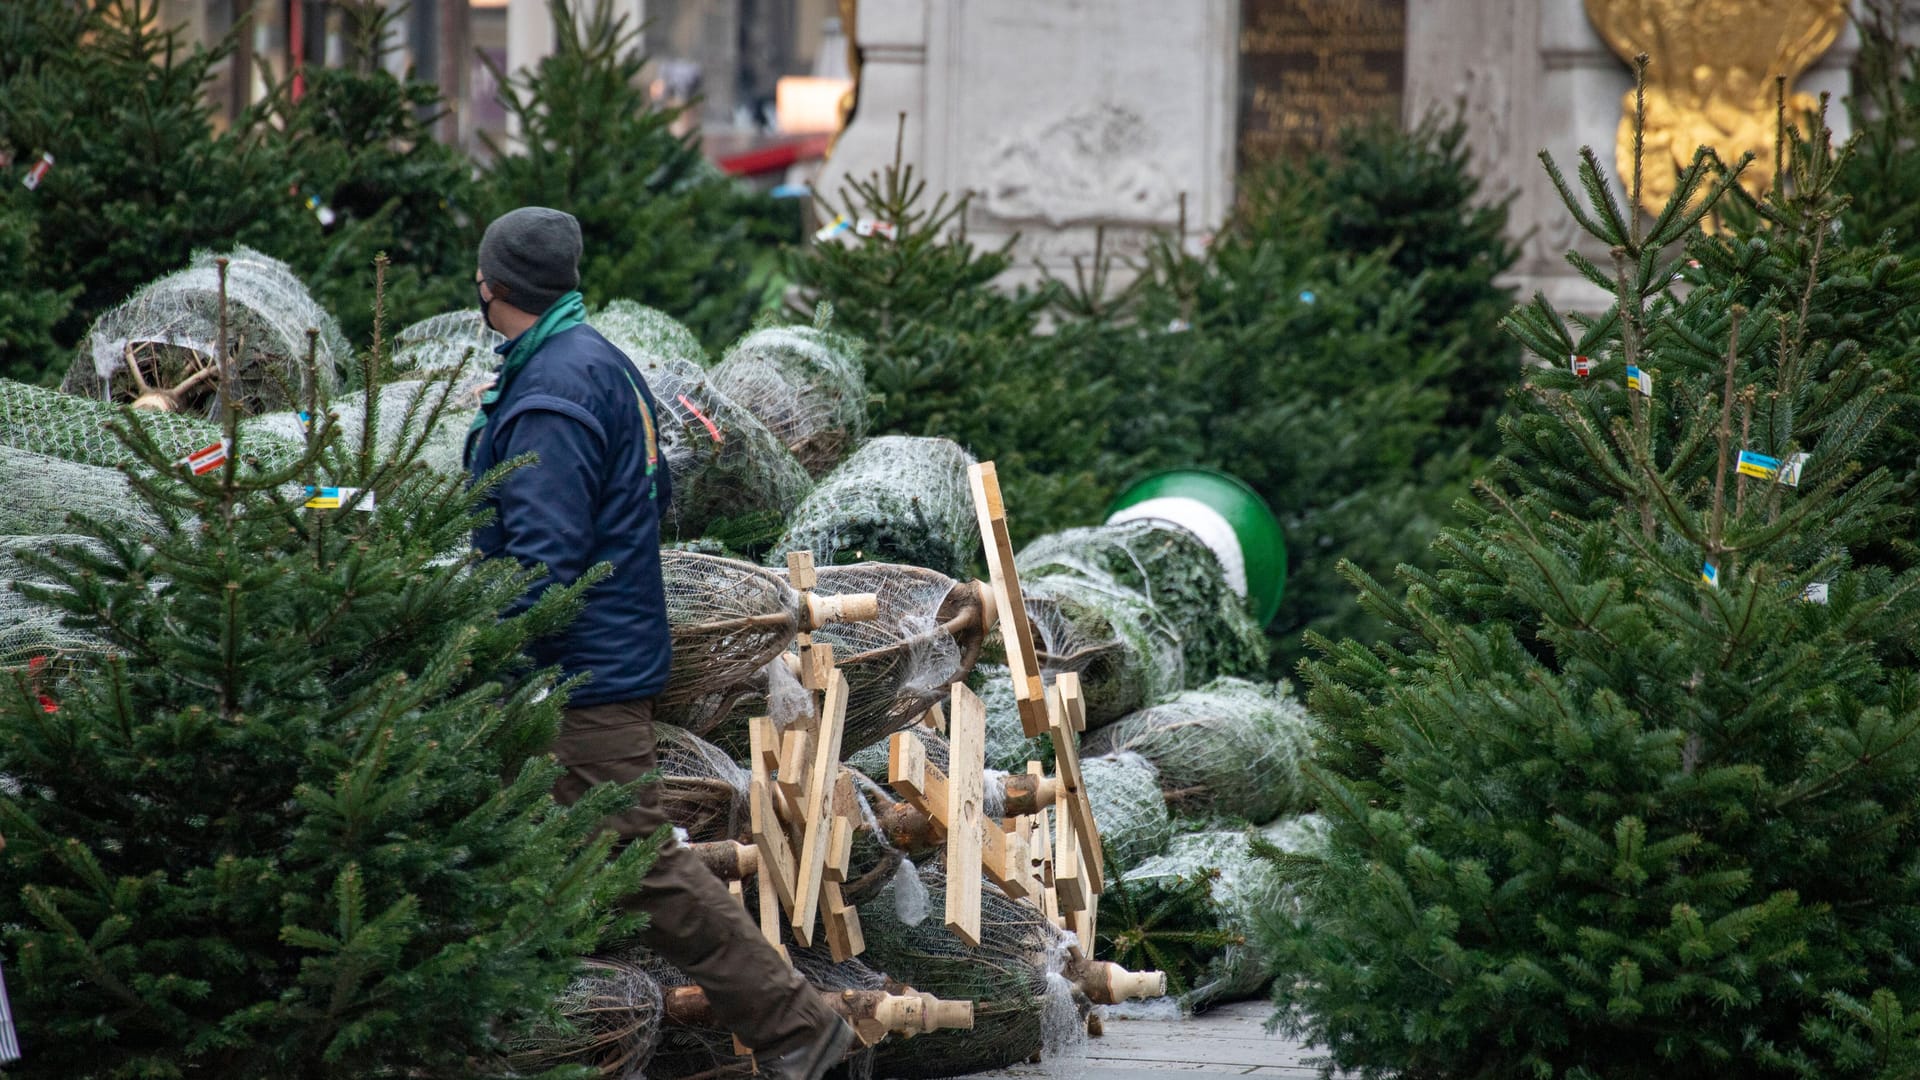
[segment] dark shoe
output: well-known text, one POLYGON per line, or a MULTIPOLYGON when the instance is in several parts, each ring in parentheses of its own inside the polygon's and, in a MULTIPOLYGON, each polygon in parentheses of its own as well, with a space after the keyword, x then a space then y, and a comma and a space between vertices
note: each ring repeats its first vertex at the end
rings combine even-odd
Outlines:
POLYGON ((840 1062, 854 1041, 856 1032, 848 1023, 836 1017, 834 1024, 807 1045, 759 1063, 759 1074, 769 1080, 818 1080, 832 1067, 840 1062))

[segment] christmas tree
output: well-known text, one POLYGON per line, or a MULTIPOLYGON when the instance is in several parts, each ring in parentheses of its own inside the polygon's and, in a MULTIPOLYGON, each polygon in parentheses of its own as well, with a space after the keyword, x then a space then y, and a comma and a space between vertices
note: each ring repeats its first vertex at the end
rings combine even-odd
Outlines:
POLYGON ((389 258, 387 319, 398 327, 473 301, 472 273, 479 235, 474 213, 476 199, 473 162, 463 151, 437 140, 433 129, 447 109, 435 84, 393 74, 388 67, 397 36, 394 25, 405 9, 356 0, 340 5, 351 18, 346 63, 338 67, 308 67, 299 74, 305 90, 296 99, 291 75, 239 122, 286 164, 301 204, 309 209, 316 224, 280 241, 272 251, 295 266, 327 309, 339 314, 350 340, 365 340, 369 333, 373 278, 363 270, 382 252, 389 258))
MULTIPOLYGON (((205 86, 228 49, 185 45, 178 30, 160 24, 160 0, 11 0, 0 6, 0 151, 14 160, 0 189, 0 213, 26 211, 40 237, 31 258, 10 265, 21 270, 8 291, 80 291, 53 335, 62 348, 73 345, 98 313, 127 298, 138 286, 184 265, 193 250, 247 244, 275 254, 290 241, 321 228, 288 193, 290 179, 281 158, 243 131, 216 132, 205 86), (21 180, 47 154, 54 163, 30 191, 21 180)), ((0 366, 17 374, 58 371, 66 355, 0 354, 0 366)))
POLYGON ((1522 1077, 1910 1076, 1920 1064, 1907 1011, 1920 997, 1911 957, 1920 945, 1912 855, 1920 813, 1920 678, 1894 661, 1913 647, 1920 579, 1853 554, 1909 517, 1889 469, 1869 464, 1894 415, 1895 382, 1871 346, 1814 317, 1810 301, 1859 256, 1831 231, 1844 206, 1826 133, 1792 137, 1790 181, 1761 201, 1766 223, 1741 242, 1761 252, 1794 252, 1799 277, 1755 292, 1755 279, 1722 265, 1696 224, 1726 198, 1740 166, 1717 171, 1703 150, 1660 216, 1641 219, 1637 174, 1623 199, 1587 150, 1577 173, 1584 200, 1548 160, 1570 213, 1611 252, 1606 264, 1570 257, 1616 300, 1599 319, 1562 315, 1540 298, 1511 318, 1513 332, 1547 367, 1528 379, 1502 432, 1506 456, 1466 527, 1443 532, 1437 572, 1406 571, 1404 592, 1348 569, 1367 606, 1396 630, 1388 644, 1317 641, 1310 704, 1328 728, 1319 761, 1308 769, 1333 829, 1326 855, 1270 855, 1301 895, 1302 917, 1267 926, 1283 1026, 1327 1049, 1330 1063, 1365 1075, 1522 1077))
POLYGON ((743 192, 704 159, 695 136, 677 136, 671 129, 680 110, 655 106, 639 78, 647 60, 639 50, 640 29, 608 4, 553 0, 557 48, 530 71, 509 75, 495 69, 504 105, 517 121, 517 146, 490 145, 496 157, 482 185, 489 206, 485 219, 522 205, 545 205, 573 213, 590 239, 580 270, 590 305, 626 298, 665 311, 694 331, 711 348, 731 342, 745 330, 762 304, 764 283, 755 281, 751 238, 757 221, 768 214, 765 197, 743 192))
MULTIPOLYGON (((500 618, 533 577, 513 562, 480 562, 466 546, 481 491, 424 470, 411 443, 388 455, 344 450, 329 418, 317 421, 297 461, 263 465, 229 410, 223 440, 179 463, 135 412, 115 424, 139 464, 125 470, 162 529, 137 539, 83 518, 70 526, 91 543, 64 542, 29 560, 49 582, 21 589, 106 645, 108 657, 46 682, 13 672, 0 695, 1 937, 29 1077, 433 1077, 509 1075, 503 1057, 612 923, 608 903, 635 888, 652 849, 637 844, 612 859, 597 823, 627 792, 609 787, 563 809, 548 794, 560 769, 545 753, 567 689, 518 658, 527 639, 560 627, 587 584, 548 592, 522 616, 500 618)), ((358 446, 376 447, 377 409, 367 409, 358 446)), ((378 356, 366 354, 361 376, 377 383, 378 356)), ((444 408, 445 389, 415 408, 444 408)))
POLYGON ((808 313, 821 300, 833 305, 836 329, 866 342, 867 380, 875 433, 949 437, 998 466, 1009 504, 1024 508, 1014 521, 1019 541, 1057 527, 1086 523, 1101 514, 1116 482, 1102 455, 1113 397, 1111 374, 1083 323, 1068 321, 1050 336, 1039 331, 1048 306, 1066 301, 1054 283, 1008 291, 993 284, 1012 265, 1011 242, 989 251, 969 240, 965 227, 970 198, 933 195, 897 151, 893 163, 866 178, 851 178, 839 193, 818 197, 825 225, 813 244, 789 253, 786 274, 806 292, 808 313))

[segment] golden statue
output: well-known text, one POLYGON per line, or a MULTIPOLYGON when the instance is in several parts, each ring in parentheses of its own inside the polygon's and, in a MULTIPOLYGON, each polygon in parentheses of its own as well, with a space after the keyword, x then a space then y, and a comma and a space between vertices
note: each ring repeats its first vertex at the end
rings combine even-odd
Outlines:
MULTIPOLYGON (((1648 54, 1642 206, 1658 213, 1676 188, 1676 171, 1690 164, 1697 146, 1712 147, 1729 165, 1747 151, 1756 154, 1741 183, 1756 195, 1773 183, 1776 130, 1776 78, 1786 78, 1788 116, 1796 117, 1819 106, 1814 96, 1792 90, 1795 79, 1833 43, 1848 18, 1848 0, 1584 0, 1589 17, 1613 51, 1630 63, 1641 53, 1648 54)), ((1626 92, 1617 138, 1617 167, 1623 180, 1632 177, 1634 91, 1626 92)))

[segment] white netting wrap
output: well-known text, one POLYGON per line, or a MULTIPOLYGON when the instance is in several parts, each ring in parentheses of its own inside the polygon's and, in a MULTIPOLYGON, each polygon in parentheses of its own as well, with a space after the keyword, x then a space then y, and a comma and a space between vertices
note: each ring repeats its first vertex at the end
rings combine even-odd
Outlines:
POLYGON ((664 312, 629 300, 614 300, 588 317, 588 323, 605 338, 621 350, 641 371, 649 373, 674 359, 705 368, 709 357, 692 332, 664 312))
MULTIPOLYGON (((974 1001, 974 1029, 923 1034, 907 1040, 888 1040, 879 1045, 876 1075, 908 1078, 957 1076, 1015 1064, 1042 1050, 1050 965, 1059 950, 1062 935, 1030 904, 1011 900, 989 882, 981 884, 981 945, 970 948, 934 917, 912 925, 902 921, 894 893, 903 886, 904 873, 870 901, 859 905, 869 964, 893 978, 945 1000, 974 1001)), ((926 891, 927 910, 937 913, 945 906, 945 876, 938 863, 918 868, 917 882, 926 891)))
MULTIPOLYGON (((146 285, 127 301, 100 316, 83 340, 62 389, 101 400, 133 401, 146 388, 178 388, 174 403, 179 410, 217 417, 220 403, 217 377, 200 374, 216 367, 220 354, 220 283, 215 254, 199 253, 180 271, 146 285)), ((243 246, 228 255, 226 288, 227 348, 232 367, 233 405, 246 414, 291 407, 317 393, 324 396, 333 390, 349 349, 335 320, 318 305, 287 265, 243 246), (315 331, 313 371, 308 372, 309 330, 315 331)))
POLYGON ((25 582, 49 587, 53 582, 48 573, 18 558, 21 553, 51 554, 56 548, 87 547, 104 556, 105 550, 100 542, 81 535, 0 536, 0 670, 30 670, 49 687, 74 664, 106 654, 106 644, 91 634, 64 626, 59 612, 18 592, 17 585, 25 582))
MULTIPOLYGON (((756 1075, 756 1062, 750 1057, 735 1054, 733 1036, 706 1017, 696 1024, 676 1016, 670 1003, 667 1023, 645 1075, 653 1080, 715 1080, 756 1075)), ((811 985, 825 992, 889 990, 887 979, 857 959, 835 963, 825 947, 800 948, 788 933, 784 942, 794 969, 811 985)), ((635 944, 612 951, 625 962, 644 968, 671 995, 674 989, 693 985, 683 973, 635 944)), ((851 1056, 842 1064, 848 1076, 871 1076, 871 1053, 855 1042, 851 1056)), ((751 878, 746 885, 750 911, 753 905, 755 886, 751 878)), ((622 1080, 639 1080, 637 1074, 630 1074, 622 1080)))
POLYGON ((1028 761, 1037 761, 1050 765, 1052 758, 1051 740, 1044 735, 1029 738, 1025 735, 1014 694, 1010 669, 1003 664, 982 664, 975 667, 971 683, 985 706, 987 715, 985 763, 988 767, 1013 772, 1023 772, 1028 761))
POLYGON ((957 444, 945 439, 886 435, 867 442, 823 480, 792 514, 774 552, 810 550, 821 564, 867 561, 883 561, 922 566, 952 577, 964 576, 979 546, 978 526, 966 473, 975 460, 957 444))
MULTIPOLYGON (((142 411, 134 415, 124 407, 0 378, 0 445, 83 464, 113 468, 138 461, 107 425, 112 421, 136 416, 169 456, 183 457, 219 441, 222 429, 208 421, 178 414, 142 411)), ((266 437, 240 443, 240 455, 257 457, 268 467, 288 464, 302 453, 300 444, 276 438, 266 437)))
POLYGON ((1217 557, 1193 534, 1168 522, 1141 520, 1119 524, 1067 530, 1038 538, 1020 552, 1016 562, 1023 581, 1065 573, 1109 579, 1141 594, 1166 616, 1181 638, 1188 679, 1201 683, 1220 675, 1249 675, 1264 671, 1269 653, 1265 636, 1250 614, 1246 603, 1228 583, 1217 557))
POLYGON ((1174 832, 1155 766, 1137 753, 1125 752, 1112 755, 1084 758, 1081 763, 1089 805, 1103 841, 1121 865, 1132 865, 1165 849, 1174 832))
POLYGON ((562 1065, 582 1065, 597 1069, 602 1076, 621 1078, 642 1076, 659 1040, 663 1019, 663 992, 659 983, 640 966, 621 958, 591 957, 582 961, 582 971, 554 1001, 559 1023, 543 1023, 518 1041, 508 1057, 518 1074, 540 1073, 562 1065))
MULTIPOLYGON (((425 434, 418 460, 436 471, 452 475, 465 474, 463 459, 465 442, 480 390, 491 375, 463 373, 448 392, 448 374, 436 379, 395 381, 383 384, 377 397, 373 421, 376 455, 382 459, 393 454, 404 440, 410 443, 425 434), (436 417, 433 411, 444 393, 449 394, 436 417)), ((337 419, 340 435, 335 447, 346 453, 357 453, 365 439, 368 395, 362 390, 337 397, 324 408, 337 419)), ((270 413, 241 422, 245 431, 291 442, 304 439, 306 423, 296 411, 270 413)), ((315 432, 324 431, 324 417, 315 432)))
POLYGON ((712 372, 716 388, 753 413, 795 456, 811 476, 818 477, 832 469, 852 447, 865 437, 868 419, 866 381, 856 341, 809 326, 761 329, 738 341, 712 372))
POLYGON ((1307 711, 1293 699, 1287 683, 1272 686, 1235 679, 1220 679, 1087 734, 1086 750, 1091 754, 1131 750, 1155 764, 1170 808, 1186 816, 1218 815, 1260 823, 1303 807, 1309 801, 1300 766, 1312 749, 1313 723, 1307 711))
POLYGON ((764 541, 778 531, 780 521, 801 502, 812 482, 795 457, 751 413, 714 388, 709 372, 683 359, 670 359, 644 372, 648 386, 659 407, 658 427, 662 453, 671 472, 673 491, 668 523, 685 539, 711 531, 729 538, 742 537, 764 541))
MULTIPOLYGON (((979 588, 919 567, 892 564, 866 563, 818 569, 814 592, 823 597, 870 593, 878 600, 878 617, 868 621, 831 623, 813 632, 813 641, 833 646, 835 664, 848 681, 848 699, 842 744, 843 758, 910 726, 930 706, 948 699, 951 685, 965 676, 978 654, 984 635, 985 613, 979 588)), ((742 701, 748 712, 737 707, 724 733, 715 732, 714 739, 733 750, 745 752, 747 714, 766 714, 764 686, 758 694, 742 701)))
POLYGON ((1185 685, 1185 663, 1180 636, 1162 612, 1138 593, 1106 577, 1090 574, 1055 575, 1022 582, 1025 604, 1034 633, 1036 651, 1045 676, 1074 671, 1080 677, 1089 730, 1154 702, 1169 698, 1185 685))
POLYGON ((748 770, 739 765, 721 749, 683 729, 667 724, 654 724, 656 739, 662 808, 674 824, 687 831, 689 841, 697 843, 750 838, 748 793, 751 777, 748 770))
MULTIPOLYGON (((1192 1010, 1258 994, 1272 976, 1271 967, 1247 939, 1258 921, 1293 908, 1297 905, 1271 864, 1253 854, 1246 831, 1213 831, 1175 835, 1165 853, 1145 860, 1124 873, 1124 885, 1135 909, 1150 910, 1181 882, 1210 875, 1213 905, 1204 919, 1213 926, 1187 926, 1180 929, 1227 931, 1230 941, 1212 953, 1191 988, 1179 998, 1181 1007, 1192 1010)), ((1304 851, 1320 843, 1324 832, 1310 819, 1295 819, 1298 823, 1262 835, 1287 851, 1304 851)), ((1111 920, 1112 896, 1101 910, 1111 920)))
POLYGON ((670 683, 658 700, 658 719, 704 734, 725 719, 735 699, 749 690, 766 664, 788 648, 800 626, 797 595, 781 577, 752 564, 692 552, 663 551, 662 564, 673 651, 670 683))
POLYGON ((117 469, 81 464, 7 446, 0 446, 0 536, 38 536, 70 532, 69 515, 80 515, 121 533, 151 533, 159 530, 161 521, 133 490, 126 476, 117 469))
POLYGON ((391 351, 391 364, 395 370, 426 372, 460 368, 464 364, 468 373, 488 373, 499 364, 494 349, 505 341, 504 336, 487 326, 477 309, 466 309, 441 314, 412 324, 395 335, 391 351))

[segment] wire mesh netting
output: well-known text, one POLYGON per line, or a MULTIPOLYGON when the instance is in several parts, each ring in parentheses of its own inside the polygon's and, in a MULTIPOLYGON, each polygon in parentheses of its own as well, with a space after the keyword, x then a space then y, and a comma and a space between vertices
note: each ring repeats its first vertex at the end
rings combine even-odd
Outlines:
POLYGON ((614 300, 588 317, 589 324, 624 353, 641 370, 650 375, 657 368, 673 360, 683 361, 704 368, 708 362, 707 354, 691 331, 666 313, 630 300, 614 300))
POLYGON ((70 515, 79 515, 122 534, 153 533, 161 527, 159 519, 133 490, 126 476, 117 469, 81 464, 7 446, 0 446, 0 536, 36 536, 71 532, 70 515))
POLYGON ((1086 747, 1089 754, 1134 750, 1156 766, 1170 808, 1185 816, 1219 815, 1259 823, 1300 808, 1308 801, 1300 766, 1312 748, 1312 721, 1306 710, 1294 700, 1286 683, 1274 686, 1235 679, 1220 679, 1088 734, 1086 747))
POLYGON ((1171 697, 1185 685, 1185 663, 1180 636, 1164 614, 1140 594, 1103 575, 1090 572, 1049 576, 1021 582, 1039 661, 1046 677, 1073 671, 1080 679, 1089 731, 1151 703, 1171 697))
MULTIPOLYGON (((1253 854, 1246 831, 1209 831, 1174 836, 1166 852, 1143 861, 1121 875, 1131 908, 1150 912, 1174 896, 1181 886, 1203 876, 1211 878, 1211 905, 1182 909, 1188 926, 1161 923, 1152 929, 1166 936, 1185 930, 1222 931, 1227 943, 1206 950, 1200 972, 1179 1000, 1183 1008, 1194 1010, 1258 994, 1272 976, 1271 966, 1247 940, 1260 917, 1294 903, 1270 864, 1253 854)), ((1111 895, 1102 903, 1102 922, 1109 927, 1105 933, 1123 933, 1111 895)), ((1300 829, 1288 842, 1312 843, 1312 829, 1300 829)))
POLYGON ((1011 772, 1025 771, 1027 761, 1037 761, 1051 770, 1053 753, 1050 739, 1044 735, 1030 738, 1025 735, 1014 694, 1010 669, 1005 664, 980 664, 975 667, 969 681, 986 707, 985 763, 988 767, 1011 772))
MULTIPOLYGON (((964 677, 977 657, 984 637, 985 614, 981 592, 970 582, 960 582, 924 568, 894 564, 866 563, 819 568, 814 592, 823 597, 873 593, 878 600, 878 616, 872 620, 828 624, 812 633, 813 641, 833 646, 835 666, 847 677, 848 700, 842 740, 843 757, 880 742, 915 722, 930 706, 948 699, 951 685, 964 677)), ((739 755, 747 748, 747 717, 769 713, 763 684, 737 704, 726 725, 712 734, 714 740, 739 755)))
MULTIPOLYGON (((464 475, 464 446, 479 390, 491 376, 462 373, 456 380, 452 372, 443 372, 435 379, 390 381, 380 387, 371 419, 377 459, 392 455, 403 444, 420 443, 419 461, 435 471, 451 475, 464 475)), ((361 390, 334 398, 323 410, 334 418, 339 434, 335 447, 344 453, 357 453, 364 444, 369 420, 368 395, 361 390)), ((241 422, 244 429, 251 434, 297 443, 306 437, 307 423, 296 410, 270 413, 241 422)), ((324 416, 315 427, 316 433, 326 431, 324 416)))
POLYGON ((952 577, 964 577, 980 543, 967 472, 974 458, 950 440, 887 435, 867 441, 815 488, 793 513, 774 551, 810 550, 822 565, 866 561, 903 563, 927 568, 952 577))
POLYGON ((811 476, 818 477, 828 472, 865 436, 868 419, 866 381, 857 343, 850 338, 805 326, 759 329, 737 342, 712 372, 716 388, 753 413, 796 457, 811 476))
POLYGON ((1049 994, 1058 992, 1048 974, 1064 947, 1061 934, 1033 906, 1009 899, 991 883, 981 883, 981 946, 970 947, 945 928, 938 913, 944 910, 946 881, 943 870, 936 864, 917 868, 917 883, 925 889, 927 917, 912 925, 902 920, 895 894, 902 886, 900 878, 859 908, 867 949, 864 961, 895 979, 946 1000, 974 1001, 974 1028, 969 1031, 940 1031, 880 1044, 876 1061, 877 1075, 908 1078, 958 1076, 1026 1061, 1043 1048, 1049 994))
POLYGON ((1124 752, 1118 754, 1085 758, 1081 762, 1085 790, 1101 838, 1122 865, 1131 865, 1165 850, 1173 835, 1173 827, 1156 768, 1140 754, 1124 752))
POLYGON ((669 684, 658 700, 658 719, 703 735, 726 718, 735 700, 750 689, 758 672, 789 646, 800 626, 797 595, 781 577, 749 563, 685 551, 663 551, 662 565, 674 657, 669 684))
POLYGON ((426 372, 465 368, 469 372, 489 372, 499 363, 494 349, 505 341, 505 336, 487 326, 478 310, 462 309, 433 316, 410 325, 394 336, 390 359, 391 366, 397 371, 426 372))
POLYGON ((671 359, 644 373, 648 386, 660 408, 658 422, 662 451, 672 475, 673 493, 668 522, 682 538, 710 532, 743 539, 733 545, 763 544, 778 532, 782 520, 801 503, 812 483, 797 459, 753 414, 715 388, 709 372, 684 359, 671 359))
POLYGON ((59 611, 21 593, 16 586, 24 583, 52 587, 51 575, 19 557, 22 553, 51 554, 59 547, 84 547, 104 555, 104 549, 98 541, 79 535, 49 535, 41 536, 0 536, 0 671, 30 670, 50 688, 77 665, 86 663, 107 653, 107 645, 91 633, 66 626, 59 611))
POLYGON ((654 724, 662 808, 668 819, 687 832, 690 843, 750 839, 749 792, 750 774, 721 749, 683 729, 667 724, 654 724))
POLYGON ((1023 580, 1066 573, 1110 579, 1141 594, 1166 616, 1181 639, 1187 678, 1197 684, 1222 675, 1246 676, 1264 671, 1269 650, 1263 633, 1248 611, 1247 602, 1232 590, 1217 557, 1193 534, 1168 522, 1141 520, 1120 524, 1067 530, 1038 538, 1020 552, 1016 563, 1023 580))
MULTIPOLYGON (((752 1058, 735 1054, 733 1034, 717 1026, 676 1022, 669 1011, 669 1022, 664 1026, 645 1075, 653 1080, 717 1080, 754 1075, 755 1064, 752 1058)), ((824 947, 801 948, 787 935, 783 935, 793 967, 815 988, 832 993, 847 990, 871 991, 888 989, 886 978, 858 959, 835 963, 824 947)), ((691 980, 677 969, 639 946, 612 951, 619 960, 647 971, 669 995, 676 988, 692 986, 691 980)), ((854 1075, 866 1075, 872 1051, 861 1049, 856 1049, 847 1062, 854 1075)), ((747 897, 750 911, 755 898, 750 884, 747 897)))
POLYGON ((659 1040, 664 1018, 661 985, 639 965, 615 957, 591 957, 582 961, 582 971, 555 1000, 558 1022, 543 1023, 517 1041, 508 1059, 517 1072, 531 1074, 566 1065, 585 1065, 614 1080, 642 1076, 659 1040))
MULTIPOLYGON (((214 253, 196 253, 187 268, 146 285, 127 301, 100 316, 86 335, 62 386, 65 391, 97 399, 131 402, 150 389, 170 392, 172 407, 209 417, 219 415, 219 381, 214 373, 221 354, 221 283, 214 253)), ((338 381, 339 367, 350 355, 338 325, 285 264, 244 246, 228 254, 225 289, 227 342, 234 407, 247 414, 290 407, 316 393, 329 394, 338 381), (308 363, 310 330, 314 331, 311 370, 308 363)))

